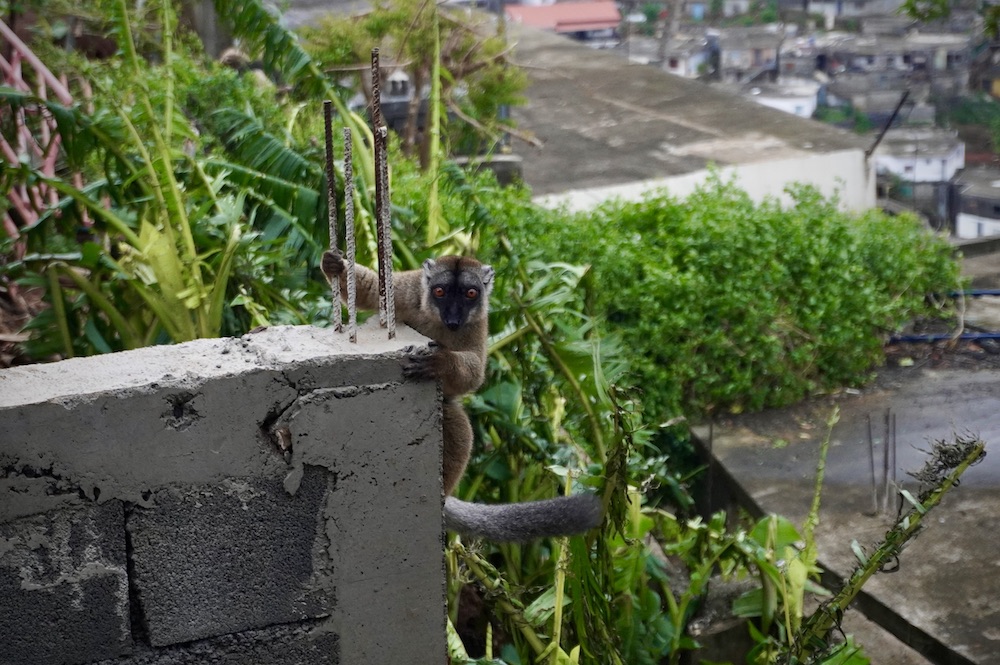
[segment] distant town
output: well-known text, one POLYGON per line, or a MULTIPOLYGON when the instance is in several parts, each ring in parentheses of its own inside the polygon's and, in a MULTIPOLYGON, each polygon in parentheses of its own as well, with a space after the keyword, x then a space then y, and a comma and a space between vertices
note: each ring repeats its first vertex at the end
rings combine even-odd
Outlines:
POLYGON ((666 3, 600 1, 506 4, 488 7, 510 21, 551 31, 685 78, 697 79, 780 111, 833 124, 871 137, 880 204, 888 210, 911 210, 925 218, 930 226, 963 239, 1000 234, 1000 162, 993 136, 1000 131, 1000 43, 989 37, 978 4, 952 2, 948 15, 926 23, 901 13, 902 0, 769 0, 670 0, 666 3))

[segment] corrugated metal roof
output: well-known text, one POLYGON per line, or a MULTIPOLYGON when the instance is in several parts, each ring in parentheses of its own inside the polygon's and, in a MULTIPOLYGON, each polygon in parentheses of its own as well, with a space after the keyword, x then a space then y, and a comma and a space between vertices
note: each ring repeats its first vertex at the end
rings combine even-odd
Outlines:
POLYGON ((513 21, 529 26, 560 33, 602 30, 618 27, 621 21, 621 15, 614 0, 599 0, 592 2, 563 2, 544 6, 510 5, 506 7, 507 16, 513 21))

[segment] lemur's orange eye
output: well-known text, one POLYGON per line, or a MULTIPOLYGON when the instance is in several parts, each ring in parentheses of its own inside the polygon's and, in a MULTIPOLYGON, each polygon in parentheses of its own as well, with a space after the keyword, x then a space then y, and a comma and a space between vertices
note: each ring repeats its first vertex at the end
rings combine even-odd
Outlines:
POLYGON ((477 298, 479 294, 478 290, 474 288, 469 288, 466 292, 466 298, 471 300, 477 298))
POLYGON ((432 290, 433 295, 437 298, 443 298, 445 295, 445 288, 438 286, 432 290))

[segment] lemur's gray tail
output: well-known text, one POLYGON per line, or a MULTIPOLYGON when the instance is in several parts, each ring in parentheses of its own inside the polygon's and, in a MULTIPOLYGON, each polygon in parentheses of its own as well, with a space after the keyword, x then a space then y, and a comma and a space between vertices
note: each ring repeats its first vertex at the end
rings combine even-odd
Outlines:
POLYGON ((445 527, 465 535, 478 536, 497 542, 524 542, 543 537, 572 535, 585 532, 599 525, 602 519, 602 505, 599 496, 585 493, 577 495, 523 503, 491 505, 465 502, 451 497, 446 498, 444 507, 445 527))

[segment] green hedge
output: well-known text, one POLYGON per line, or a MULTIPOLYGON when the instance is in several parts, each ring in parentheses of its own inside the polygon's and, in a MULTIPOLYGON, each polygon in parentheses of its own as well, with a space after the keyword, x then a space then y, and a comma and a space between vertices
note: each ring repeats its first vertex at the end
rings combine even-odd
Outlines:
POLYGON ((571 216, 552 214, 546 223, 522 215, 507 228, 515 242, 537 246, 545 259, 592 265, 596 309, 604 318, 605 332, 619 335, 633 351, 635 379, 645 392, 644 403, 651 418, 665 419, 681 413, 691 416, 785 405, 820 390, 863 383, 881 360, 886 335, 914 317, 930 313, 927 294, 951 290, 959 284, 958 268, 946 241, 925 231, 914 218, 889 216, 875 211, 859 216, 846 213, 809 187, 790 188, 792 203, 784 206, 773 200, 755 204, 737 185, 714 178, 685 201, 660 193, 637 203, 609 202, 593 212, 571 216))

